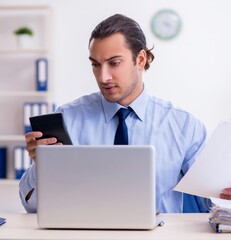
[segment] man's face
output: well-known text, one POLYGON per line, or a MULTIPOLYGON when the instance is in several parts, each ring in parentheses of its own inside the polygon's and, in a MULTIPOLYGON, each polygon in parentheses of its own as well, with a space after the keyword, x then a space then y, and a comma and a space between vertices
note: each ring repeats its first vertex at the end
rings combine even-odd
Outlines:
POLYGON ((89 58, 92 63, 92 67, 94 75, 101 92, 106 99, 111 102, 117 102, 120 104, 125 106, 130 104, 135 98, 139 96, 143 89, 142 74, 143 69, 146 62, 146 55, 143 49, 138 55, 135 64, 132 58, 132 53, 126 44, 124 36, 119 33, 117 33, 102 39, 93 39, 90 44, 89 48, 90 52, 90 56, 89 58))

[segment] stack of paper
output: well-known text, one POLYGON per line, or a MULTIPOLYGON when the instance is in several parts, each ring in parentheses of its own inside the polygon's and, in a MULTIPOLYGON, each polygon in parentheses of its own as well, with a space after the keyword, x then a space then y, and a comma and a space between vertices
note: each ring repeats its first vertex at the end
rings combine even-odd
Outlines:
POLYGON ((209 220, 210 223, 217 233, 218 232, 231 232, 231 202, 230 200, 226 200, 214 198, 211 198, 212 203, 211 212, 211 216, 209 220))

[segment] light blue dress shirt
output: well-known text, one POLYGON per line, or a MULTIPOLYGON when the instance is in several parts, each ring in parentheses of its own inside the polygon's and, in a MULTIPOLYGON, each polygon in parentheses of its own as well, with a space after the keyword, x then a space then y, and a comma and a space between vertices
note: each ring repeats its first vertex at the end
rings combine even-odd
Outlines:
MULTIPOLYGON (((203 124, 189 113, 181 109, 177 108, 170 102, 164 101, 152 96, 147 93, 145 88, 140 96, 129 105, 134 111, 126 118, 126 122, 128 129, 128 136, 129 144, 134 145, 154 145, 156 149, 156 199, 157 209, 161 212, 182 212, 182 193, 172 191, 175 186, 193 163, 203 147, 206 140, 206 130, 203 124)), ((99 93, 93 93, 61 106, 58 110, 63 112, 66 125, 69 133, 74 145, 97 145, 102 144, 109 145, 113 145, 116 129, 118 124, 118 120, 115 114, 121 106, 116 103, 109 102, 99 93)), ((36 181, 35 170, 37 164, 33 163, 20 180, 20 194, 22 202, 28 212, 36 212, 37 208, 36 181), (30 199, 26 203, 25 197, 32 188, 36 188, 30 199)))

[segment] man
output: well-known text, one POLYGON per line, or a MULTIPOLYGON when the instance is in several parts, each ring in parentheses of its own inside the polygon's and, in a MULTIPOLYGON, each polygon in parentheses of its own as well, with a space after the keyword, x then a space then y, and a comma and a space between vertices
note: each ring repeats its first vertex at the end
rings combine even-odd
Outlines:
MULTIPOLYGON (((119 121, 116 113, 121 108, 127 108, 132 109, 131 113, 127 116, 126 121, 128 132, 128 144, 136 145, 141 144, 154 145, 157 153, 156 162, 156 179, 157 209, 161 212, 182 212, 182 193, 172 191, 174 187, 188 170, 193 163, 205 144, 206 134, 206 130, 202 123, 187 112, 175 107, 169 102, 161 100, 149 95, 144 85, 142 77, 143 72, 148 69, 154 58, 151 52, 146 46, 146 39, 139 25, 133 20, 122 15, 117 14, 108 18, 96 26, 91 35, 89 42, 89 58, 91 62, 94 75, 101 92, 85 96, 63 106, 58 109, 64 116, 68 131, 74 145, 93 144, 91 145, 104 144, 113 145, 116 131, 119 121)), ((31 132, 25 135, 27 146, 26 148, 34 162, 21 179, 20 184, 20 195, 24 206, 28 212, 36 212, 37 208, 36 181, 35 171, 36 153, 36 146, 47 144, 59 144, 55 138, 44 139, 36 141, 36 138, 42 136, 42 132, 31 132)), ((231 189, 226 189, 223 193, 222 198, 231 198, 231 189)))

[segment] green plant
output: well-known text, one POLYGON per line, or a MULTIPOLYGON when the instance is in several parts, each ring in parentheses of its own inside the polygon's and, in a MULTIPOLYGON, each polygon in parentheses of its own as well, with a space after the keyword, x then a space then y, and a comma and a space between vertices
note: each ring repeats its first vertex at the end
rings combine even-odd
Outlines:
POLYGON ((32 29, 31 29, 27 27, 21 27, 17 29, 13 32, 17 35, 19 35, 26 34, 32 36, 33 34, 33 33, 32 29))

